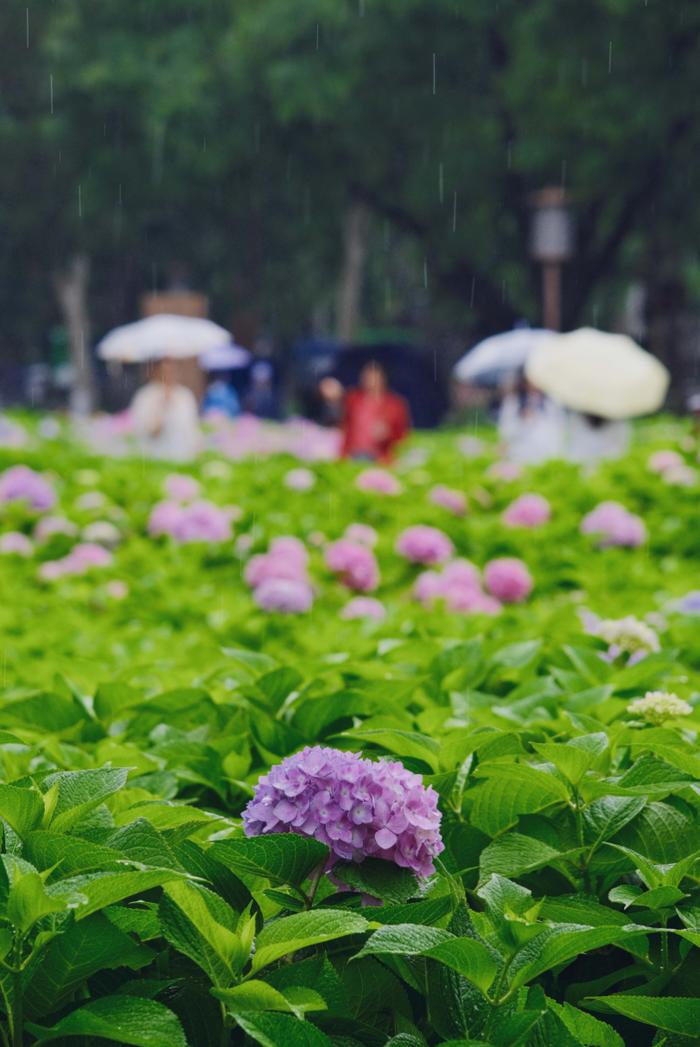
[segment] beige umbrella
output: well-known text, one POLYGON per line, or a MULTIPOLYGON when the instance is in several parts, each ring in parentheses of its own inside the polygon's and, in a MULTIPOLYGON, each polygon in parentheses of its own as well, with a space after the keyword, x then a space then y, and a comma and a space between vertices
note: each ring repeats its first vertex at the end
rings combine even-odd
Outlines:
POLYGON ((560 404, 577 411, 613 420, 630 418, 654 412, 663 405, 670 379, 669 371, 658 359, 641 348, 628 336, 602 332, 591 328, 582 328, 573 332, 549 338, 538 345, 526 362, 526 374, 529 381, 560 404))

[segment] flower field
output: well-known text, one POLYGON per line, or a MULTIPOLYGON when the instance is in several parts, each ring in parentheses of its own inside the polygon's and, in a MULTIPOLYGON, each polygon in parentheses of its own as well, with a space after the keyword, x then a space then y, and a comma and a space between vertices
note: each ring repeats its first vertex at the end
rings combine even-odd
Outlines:
POLYGON ((391 471, 275 453, 230 457, 210 452, 190 468, 92 455, 59 428, 0 448, 0 821, 0 1043, 7 1047, 47 1043, 211 1047, 257 1043, 267 1047, 545 1047, 675 1047, 700 1042, 700 595, 697 445, 679 423, 642 426, 630 457, 587 474, 560 462, 521 471, 497 459, 493 444, 449 433, 415 438, 391 471))

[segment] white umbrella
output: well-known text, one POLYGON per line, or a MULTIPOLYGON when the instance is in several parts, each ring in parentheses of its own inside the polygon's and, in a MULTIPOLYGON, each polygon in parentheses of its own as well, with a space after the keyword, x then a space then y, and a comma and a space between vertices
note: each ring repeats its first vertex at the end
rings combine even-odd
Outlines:
POLYGON ((113 360, 129 363, 136 363, 161 358, 180 358, 195 357, 230 340, 230 334, 223 328, 207 319, 168 314, 158 314, 139 321, 119 327, 110 332, 98 345, 98 355, 105 360, 113 360))
POLYGON ((251 359, 251 353, 242 347, 232 343, 220 345, 204 352, 199 358, 199 363, 204 371, 225 371, 245 367, 251 359))
POLYGON ((510 331, 486 338, 475 346, 458 361, 453 370, 454 377, 460 382, 483 382, 497 384, 506 373, 516 371, 524 365, 529 356, 541 342, 553 333, 544 329, 516 328, 510 331))
POLYGON ((591 328, 582 328, 573 332, 548 339, 540 344, 526 363, 526 375, 531 382, 554 400, 571 409, 613 420, 630 418, 654 412, 663 405, 670 379, 669 371, 658 359, 641 348, 628 336, 602 332, 591 328))

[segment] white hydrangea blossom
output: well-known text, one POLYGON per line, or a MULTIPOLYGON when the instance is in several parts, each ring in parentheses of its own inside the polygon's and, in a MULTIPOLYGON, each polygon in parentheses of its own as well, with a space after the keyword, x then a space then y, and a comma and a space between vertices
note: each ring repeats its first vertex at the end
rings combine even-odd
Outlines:
POLYGON ((660 646, 657 634, 651 627, 633 616, 628 616, 622 619, 616 620, 609 619, 600 621, 595 628, 595 633, 611 646, 619 648, 621 652, 632 654, 639 652, 651 653, 659 650, 660 646))
POLYGON ((627 707, 628 712, 643 719, 650 724, 659 725, 670 719, 692 714, 692 708, 689 703, 679 698, 676 694, 660 691, 646 692, 644 697, 633 700, 627 707))

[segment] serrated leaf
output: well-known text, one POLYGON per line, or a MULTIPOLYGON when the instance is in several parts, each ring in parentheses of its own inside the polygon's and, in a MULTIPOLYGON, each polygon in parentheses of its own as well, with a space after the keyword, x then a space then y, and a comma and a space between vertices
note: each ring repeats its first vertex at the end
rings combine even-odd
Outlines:
POLYGON ((586 1047, 625 1047, 623 1039, 611 1026, 567 1003, 561 1004, 553 1000, 547 1000, 548 1007, 558 1018, 569 1032, 578 1042, 586 1047))
POLYGON ((278 884, 300 885, 316 867, 327 860, 329 851, 324 844, 312 838, 292 833, 279 833, 250 838, 244 837, 232 838, 214 843, 207 853, 235 874, 262 876, 278 884))
POLYGON ((619 994, 608 996, 590 996, 586 1002, 601 1004, 613 1011, 632 1019, 678 1035, 683 1035, 695 1038, 700 1028, 700 998, 664 996, 660 997, 619 994))
POLYGON ((124 786, 128 773, 126 769, 115 769, 103 768, 98 770, 64 771, 49 775, 41 782, 45 793, 52 789, 56 790, 57 796, 50 820, 50 828, 56 832, 64 831, 82 817, 124 786))
POLYGON ((418 880, 410 870, 401 868, 386 860, 367 858, 361 863, 344 862, 336 864, 333 869, 333 876, 342 884, 388 903, 400 904, 415 896, 418 890, 418 880))
POLYGON ((584 953, 605 946, 622 942, 634 936, 648 934, 648 929, 635 930, 628 927, 613 926, 607 927, 583 927, 575 925, 562 925, 546 929, 521 949, 512 962, 510 969, 511 989, 521 986, 533 981, 548 970, 569 962, 584 953))
POLYGON ((368 922, 363 916, 349 911, 326 909, 317 909, 280 918, 266 925, 257 937, 252 970, 257 971, 283 956, 309 946, 339 939, 346 936, 365 932, 368 928, 368 922))
POLYGON ((7 784, 0 784, 0 818, 4 819, 20 837, 23 837, 38 824, 44 812, 44 807, 42 799, 39 793, 29 788, 22 788, 7 784))
POLYGON ((245 1015, 236 1015, 237 1024, 257 1043, 264 1047, 331 1047, 331 1040, 320 1030, 308 1022, 283 1014, 250 1012, 245 1015))
POLYGON ((50 1028, 43 1028, 29 1023, 30 1030, 37 1038, 35 1042, 37 1047, 58 1039, 74 1037, 93 1037, 131 1047, 187 1047, 185 1036, 179 1021, 173 1012, 156 1001, 138 997, 117 995, 104 997, 93 1001, 73 1011, 50 1028))
POLYGON ((233 983, 248 958, 236 931, 237 915, 218 895, 198 885, 182 881, 168 884, 161 900, 159 913, 163 934, 167 941, 204 970, 216 987, 226 987, 233 983))
POLYGON ((569 794, 566 786, 553 776, 524 764, 502 764, 498 763, 482 768, 481 773, 490 775, 486 782, 479 785, 469 794, 472 800, 470 820, 474 826, 493 836, 517 822, 519 815, 534 813, 558 803, 567 802, 569 794))
POLYGON ((482 851, 480 869, 483 878, 495 873, 508 877, 518 876, 553 863, 562 858, 562 854, 542 841, 512 831, 500 837, 491 843, 482 851))

